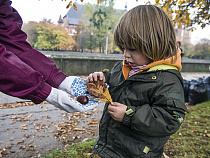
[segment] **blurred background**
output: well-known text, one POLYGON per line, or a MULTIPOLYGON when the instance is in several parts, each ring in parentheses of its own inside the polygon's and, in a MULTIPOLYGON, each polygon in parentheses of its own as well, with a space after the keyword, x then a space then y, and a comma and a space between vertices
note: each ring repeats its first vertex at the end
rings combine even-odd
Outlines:
POLYGON ((209 60, 210 56, 210 37, 209 14, 209 1, 194 1, 172 0, 168 1, 162 0, 97 0, 78 0, 76 1, 66 0, 13 0, 12 5, 20 14, 24 23, 23 29, 28 35, 28 42, 35 48, 40 50, 51 51, 87 52, 91 53, 120 54, 120 50, 113 45, 113 30, 117 21, 121 15, 137 5, 144 4, 153 4, 162 8, 166 11, 173 22, 179 44, 182 49, 184 54, 184 58, 197 59, 204 59, 209 60))

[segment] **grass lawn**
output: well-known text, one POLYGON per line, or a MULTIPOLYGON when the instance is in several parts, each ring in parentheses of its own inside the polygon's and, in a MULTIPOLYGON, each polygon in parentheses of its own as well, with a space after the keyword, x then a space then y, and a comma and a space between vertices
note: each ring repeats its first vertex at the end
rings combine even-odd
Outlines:
POLYGON ((167 155, 174 158, 178 158, 182 157, 187 158, 209 158, 210 156, 210 147, 209 143, 210 139, 210 128, 209 130, 210 124, 210 101, 192 106, 187 108, 189 112, 186 116, 184 121, 181 127, 178 131, 178 132, 171 136, 171 137, 167 143, 166 142, 165 149, 166 155, 167 155))
MULTIPOLYGON (((165 153, 168 157, 173 158, 209 158, 210 156, 210 147, 209 143, 210 139, 210 128, 209 130, 210 124, 210 101, 193 106, 189 106, 188 108, 189 112, 186 116, 184 121, 181 127, 178 131, 178 132, 171 136, 171 137, 165 146, 165 153)), ((47 158, 62 158, 68 158, 66 157, 73 158, 100 158, 92 151, 95 140, 94 138, 93 140, 81 143, 74 145, 69 149, 61 150, 57 150, 50 153, 42 157, 47 158)))

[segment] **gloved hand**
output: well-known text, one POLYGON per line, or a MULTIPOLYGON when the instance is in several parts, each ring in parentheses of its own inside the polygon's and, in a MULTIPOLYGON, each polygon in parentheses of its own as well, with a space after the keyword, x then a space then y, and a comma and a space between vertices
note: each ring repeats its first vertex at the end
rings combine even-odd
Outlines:
POLYGON ((98 105, 98 102, 93 100, 90 97, 88 104, 83 105, 76 100, 72 98, 71 99, 71 95, 61 90, 54 88, 52 88, 50 95, 46 98, 46 102, 47 101, 52 104, 56 107, 66 111, 67 112, 71 113, 75 112, 79 112, 83 113, 94 108, 98 105))
POLYGON ((87 87, 87 83, 86 79, 83 79, 79 77, 73 76, 69 76, 68 78, 67 76, 59 86, 58 89, 63 90, 72 95, 72 96, 76 96, 77 97, 81 95, 84 95, 86 93, 87 87))

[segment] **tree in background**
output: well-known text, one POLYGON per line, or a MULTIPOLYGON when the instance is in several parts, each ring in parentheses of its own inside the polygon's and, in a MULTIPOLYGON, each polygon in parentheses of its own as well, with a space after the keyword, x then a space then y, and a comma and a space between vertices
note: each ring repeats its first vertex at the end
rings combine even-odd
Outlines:
POLYGON ((194 45, 190 43, 186 43, 182 45, 181 48, 184 52, 183 51, 184 55, 184 58, 190 57, 190 53, 191 55, 194 51, 194 45))
POLYGON ((210 40, 205 38, 204 39, 200 39, 202 40, 197 44, 194 46, 194 50, 193 53, 190 54, 191 59, 192 58, 199 59, 205 59, 210 60, 210 40))
POLYGON ((182 46, 182 47, 184 50, 185 58, 201 59, 203 59, 210 60, 210 40, 205 38, 204 38, 200 40, 200 42, 195 45, 189 43, 182 46))
POLYGON ((72 49, 75 42, 72 38, 72 37, 68 35, 67 31, 62 27, 59 25, 55 25, 51 23, 50 23, 49 19, 47 22, 45 18, 43 23, 43 21, 38 23, 36 22, 30 22, 26 24, 24 24, 23 29, 27 34, 28 36, 27 40, 34 48, 42 50, 70 50, 72 49))
POLYGON ((30 21, 26 24, 24 24, 22 29, 23 29, 25 33, 26 31, 27 37, 27 41, 32 45, 30 46, 35 47, 35 43, 37 42, 37 38, 38 34, 36 31, 36 29, 38 25, 38 23, 33 21, 30 21))
POLYGON ((87 49, 87 46, 88 40, 86 28, 84 24, 84 21, 79 21, 79 24, 76 28, 76 33, 73 37, 76 42, 73 48, 74 51, 77 51, 84 52, 84 49, 87 49))
POLYGON ((205 26, 210 24, 209 4, 210 4, 209 0, 155 0, 155 5, 158 5, 171 15, 171 19, 175 22, 173 23, 179 27, 182 25, 189 29, 193 31, 195 29, 194 25, 196 24, 200 26, 202 28, 206 27, 205 26))
POLYGON ((106 47, 106 41, 108 38, 108 50, 112 50, 114 49, 113 38, 113 33, 115 25, 120 16, 125 12, 123 11, 118 11, 118 12, 113 8, 114 4, 114 0, 112 0, 108 2, 104 2, 97 5, 93 5, 89 3, 83 5, 83 8, 84 12, 83 17, 76 29, 77 32, 74 37, 77 44, 74 46, 75 50, 79 49, 83 51, 85 49, 91 50, 89 51, 91 52, 97 52, 104 53, 104 51, 106 47))
POLYGON ((101 52, 102 47, 104 51, 104 48, 102 44, 104 40, 104 37, 106 32, 104 23, 107 17, 107 15, 105 11, 101 11, 103 10, 100 8, 99 9, 95 11, 89 21, 90 21, 90 24, 91 22, 94 28, 95 26, 97 33, 96 32, 97 36, 97 43, 101 54, 101 52))

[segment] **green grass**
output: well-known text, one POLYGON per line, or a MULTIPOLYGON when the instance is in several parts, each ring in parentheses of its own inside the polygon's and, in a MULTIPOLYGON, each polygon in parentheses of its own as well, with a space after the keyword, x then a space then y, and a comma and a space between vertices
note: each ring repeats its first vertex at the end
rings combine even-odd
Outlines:
POLYGON ((210 157, 210 147, 209 143, 210 139, 210 129, 209 131, 210 123, 210 101, 208 101, 197 105, 188 107, 189 112, 186 116, 184 121, 181 127, 178 131, 178 132, 171 136, 168 142, 166 143, 165 148, 166 155, 167 155, 174 158, 206 158, 210 157))
POLYGON ((94 153, 93 148, 95 142, 95 138, 94 140, 83 142, 76 144, 71 146, 71 148, 66 150, 67 149, 63 150, 56 150, 42 157, 47 158, 100 158, 97 156, 98 155, 94 153))
MULTIPOLYGON (((209 129, 210 125, 210 101, 208 101, 197 105, 188 107, 189 112, 186 116, 184 121, 181 127, 175 134, 171 136, 168 142, 166 143, 165 148, 165 154, 171 158, 206 158, 210 157, 210 147, 209 143, 210 131, 209 129)), ((44 158, 68 158, 98 158, 97 154, 94 153, 93 150, 95 139, 93 140, 81 143, 71 146, 71 148, 67 150, 57 150, 44 156, 44 158)))

